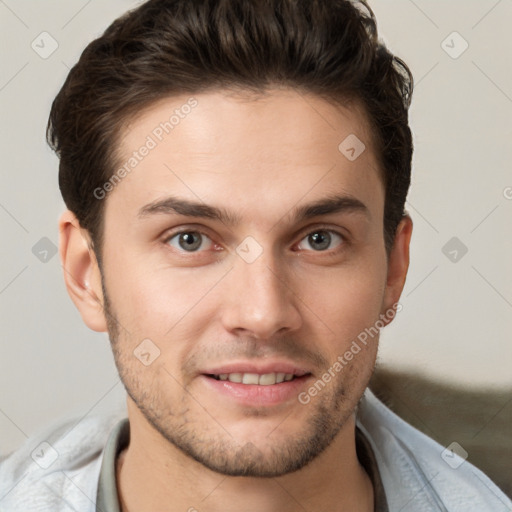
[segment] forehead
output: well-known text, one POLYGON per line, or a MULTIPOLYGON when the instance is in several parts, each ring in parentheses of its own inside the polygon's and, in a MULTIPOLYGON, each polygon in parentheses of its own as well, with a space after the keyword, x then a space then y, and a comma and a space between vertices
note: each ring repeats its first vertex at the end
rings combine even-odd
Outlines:
POLYGON ((279 89, 257 97, 230 93, 223 90, 199 94, 175 96, 159 101, 133 118, 122 134, 117 169, 125 169, 107 200, 107 212, 123 208, 126 214, 135 216, 144 205, 172 195, 221 206, 229 205, 244 219, 244 212, 256 223, 255 210, 274 217, 281 215, 297 203, 310 201, 328 194, 342 193, 356 197, 378 212, 383 206, 383 187, 365 114, 356 102, 347 107, 334 105, 314 95, 306 95, 290 89, 279 89))

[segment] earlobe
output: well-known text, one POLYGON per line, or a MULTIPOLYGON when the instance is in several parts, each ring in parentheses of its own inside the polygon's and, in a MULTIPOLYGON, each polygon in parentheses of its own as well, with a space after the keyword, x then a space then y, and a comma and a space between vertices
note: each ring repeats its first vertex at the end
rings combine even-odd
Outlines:
POLYGON ((75 215, 67 209, 59 218, 59 252, 67 291, 80 313, 85 324, 94 331, 107 332, 107 326, 103 305, 103 296, 101 284, 101 276, 94 251, 90 245, 90 241, 87 231, 81 227, 75 215))
POLYGON ((398 303, 404 286, 409 266, 409 249, 413 226, 412 219, 406 214, 400 222, 397 228, 393 246, 390 253, 388 261, 388 269, 383 307, 382 313, 384 314, 391 309, 394 305, 398 303))

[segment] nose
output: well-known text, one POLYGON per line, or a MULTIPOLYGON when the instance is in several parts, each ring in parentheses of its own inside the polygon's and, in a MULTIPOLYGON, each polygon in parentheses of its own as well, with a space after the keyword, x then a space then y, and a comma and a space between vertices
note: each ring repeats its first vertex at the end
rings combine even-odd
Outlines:
POLYGON ((240 257, 236 256, 234 266, 227 278, 228 295, 222 316, 224 327, 230 332, 238 335, 242 334, 263 340, 268 340, 274 336, 299 329, 302 324, 302 320, 298 306, 300 300, 289 279, 285 268, 276 266, 275 260, 269 250, 263 252, 256 260, 249 263, 240 257))

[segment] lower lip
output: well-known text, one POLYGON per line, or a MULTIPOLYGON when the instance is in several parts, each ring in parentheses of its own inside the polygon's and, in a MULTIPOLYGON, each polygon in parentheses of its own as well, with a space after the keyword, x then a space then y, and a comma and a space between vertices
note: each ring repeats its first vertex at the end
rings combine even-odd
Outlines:
POLYGON ((305 386, 311 375, 297 377, 291 381, 286 381, 278 384, 268 385, 259 385, 236 383, 229 381, 220 381, 202 374, 200 377, 206 385, 215 391, 231 398, 241 405, 256 406, 265 406, 276 405, 297 398, 300 391, 305 386))

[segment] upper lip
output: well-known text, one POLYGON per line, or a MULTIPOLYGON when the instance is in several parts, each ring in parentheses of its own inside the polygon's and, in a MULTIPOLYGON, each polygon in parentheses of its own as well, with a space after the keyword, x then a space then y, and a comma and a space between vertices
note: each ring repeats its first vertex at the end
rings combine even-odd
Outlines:
POLYGON ((278 373, 292 374, 296 376, 302 376, 311 373, 310 371, 303 366, 287 361, 257 362, 246 361, 248 362, 236 362, 221 364, 207 369, 201 372, 202 374, 215 375, 237 373, 251 373, 263 375, 263 374, 278 373))

